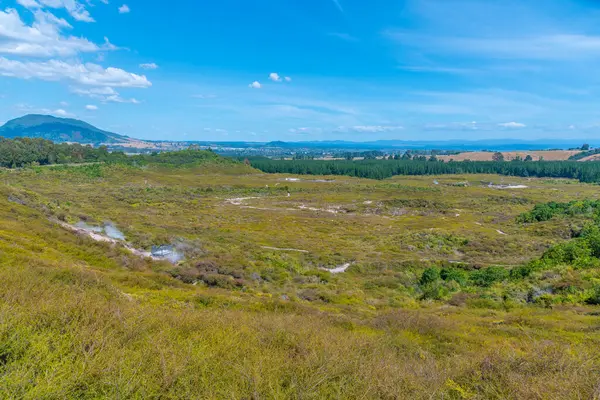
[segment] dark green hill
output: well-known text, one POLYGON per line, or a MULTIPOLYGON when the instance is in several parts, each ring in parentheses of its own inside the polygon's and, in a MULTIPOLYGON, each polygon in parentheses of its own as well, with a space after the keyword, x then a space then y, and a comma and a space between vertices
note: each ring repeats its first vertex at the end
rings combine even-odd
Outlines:
POLYGON ((125 143, 131 141, 129 137, 101 130, 85 122, 79 120, 67 118, 61 118, 45 115, 30 114, 19 118, 8 121, 4 126, 0 127, 0 136, 7 138, 25 137, 38 138, 42 138, 56 142, 75 142, 89 144, 96 144, 105 143, 109 144, 120 143, 125 143))

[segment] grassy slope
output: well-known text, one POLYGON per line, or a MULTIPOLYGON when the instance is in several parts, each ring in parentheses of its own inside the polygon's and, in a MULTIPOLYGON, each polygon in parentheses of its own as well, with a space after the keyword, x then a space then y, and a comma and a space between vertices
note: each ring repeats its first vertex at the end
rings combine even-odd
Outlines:
MULTIPOLYGON (((531 203, 550 199, 593 197, 597 188, 565 182, 532 181, 528 192, 500 192, 478 187, 431 186, 430 178, 390 180, 399 186, 342 178, 333 183, 286 182, 279 176, 267 176, 239 167, 224 174, 222 168, 169 169, 90 166, 4 173, 0 190, 0 338, 0 395, 9 398, 405 398, 591 398, 599 393, 600 358, 596 349, 600 342, 599 317, 595 308, 573 307, 551 310, 526 306, 504 310, 416 302, 401 289, 366 285, 385 277, 397 281, 410 278, 411 268, 394 264, 394 258, 448 258, 453 246, 435 240, 428 246, 416 249, 397 244, 397 238, 411 237, 416 247, 430 228, 466 235, 486 248, 460 248, 465 258, 481 263, 507 258, 510 264, 535 255, 567 229, 562 221, 550 221, 520 233, 512 218, 532 204, 498 199, 528 198, 531 203), (273 278, 238 291, 186 285, 162 272, 172 266, 136 259, 119 249, 80 238, 47 221, 42 211, 6 201, 9 195, 18 196, 68 220, 83 215, 97 221, 114 220, 141 247, 176 237, 188 238, 202 248, 199 259, 209 258, 247 273, 254 271, 273 278), (227 204, 223 199, 248 196, 267 196, 248 204, 263 208, 292 208, 299 203, 320 209, 332 204, 356 208, 352 214, 250 209, 227 204), (382 201, 419 198, 448 203, 450 212, 405 206, 407 215, 394 218, 382 201), (358 262, 348 273, 317 284, 305 279, 319 264, 330 265, 353 259, 358 262), (297 291, 325 287, 332 297, 328 303, 302 301, 297 291), (259 245, 308 248, 310 255, 268 251, 259 245), (279 299, 281 293, 290 295, 290 302, 279 299), (276 186, 288 186, 290 192, 275 190, 276 186), (409 186, 433 189, 415 191, 409 186), (498 235, 496 228, 510 234, 498 235)), ((464 178, 445 177, 442 184, 464 178)))

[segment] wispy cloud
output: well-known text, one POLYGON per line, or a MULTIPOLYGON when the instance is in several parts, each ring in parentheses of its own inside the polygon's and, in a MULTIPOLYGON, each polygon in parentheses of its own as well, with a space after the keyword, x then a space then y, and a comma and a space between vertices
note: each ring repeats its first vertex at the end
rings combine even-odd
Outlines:
POLYGON ((83 4, 76 0, 17 0, 17 3, 29 9, 40 9, 46 7, 58 9, 65 8, 72 18, 78 21, 85 22, 95 22, 83 4))
POLYGON ((130 12, 130 9, 128 5, 127 4, 123 4, 122 6, 118 8, 119 13, 121 14, 125 14, 130 12))
POLYGON ((212 99, 217 98, 217 96, 213 94, 195 94, 190 96, 193 98, 202 99, 212 99))
POLYGON ((46 114, 53 115, 61 117, 74 117, 76 115, 62 108, 58 109, 52 109, 35 107, 28 104, 19 103, 21 104, 15 104, 15 108, 20 112, 27 113, 46 114))
POLYGON ((344 13, 344 10, 339 0, 332 0, 334 4, 339 10, 340 12, 344 13))
POLYGON ((432 73, 455 74, 470 74, 478 71, 477 69, 471 68, 456 68, 452 67, 432 66, 398 66, 399 69, 418 73, 432 73))
POLYGON ((564 60, 600 57, 600 36, 563 33, 561 34, 506 37, 459 37, 426 35, 400 31, 388 30, 383 34, 402 46, 417 47, 423 52, 431 54, 438 54, 472 56, 477 56, 496 59, 547 60, 564 60))
POLYGON ((341 126, 336 128, 335 131, 340 132, 345 132, 366 133, 377 133, 399 131, 405 128, 402 126, 393 126, 371 125, 358 125, 356 126, 341 126))
POLYGON ((143 63, 139 65, 141 69, 152 70, 158 69, 158 65, 155 63, 143 63))
POLYGON ((350 42, 357 42, 358 40, 357 38, 347 33, 331 32, 327 34, 330 36, 335 37, 342 40, 350 42))
POLYGON ((116 90, 110 87, 84 88, 74 87, 70 89, 72 93, 98 100, 104 103, 123 103, 140 104, 141 102, 134 98, 127 99, 122 97, 116 90))
POLYGON ((521 128, 525 128, 526 126, 525 124, 516 122, 509 122, 505 123, 501 123, 497 125, 504 128, 511 128, 516 129, 521 128))
POLYGON ((323 132, 323 129, 318 127, 301 127, 297 128, 292 128, 287 131, 290 133, 296 135, 307 135, 318 134, 323 132))

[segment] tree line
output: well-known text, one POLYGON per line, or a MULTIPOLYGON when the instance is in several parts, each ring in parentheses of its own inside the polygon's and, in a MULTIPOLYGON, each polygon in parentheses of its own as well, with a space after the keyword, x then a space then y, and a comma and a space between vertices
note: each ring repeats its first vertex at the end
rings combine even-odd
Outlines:
POLYGON ((110 153, 104 145, 97 148, 88 145, 61 143, 55 143, 48 140, 36 138, 20 138, 12 139, 0 138, 0 167, 14 168, 32 165, 42 165, 75 163, 96 162, 107 161, 118 157, 118 154, 110 153))
POLYGON ((159 164, 174 166, 189 165, 208 161, 219 162, 232 162, 233 160, 222 158, 212 151, 208 150, 202 150, 192 147, 185 150, 170 152, 156 152, 129 156, 120 151, 109 151, 106 146, 94 147, 87 145, 63 143, 55 143, 46 139, 34 138, 22 138, 8 139, 0 137, 0 167, 11 168, 19 168, 27 166, 79 163, 102 162, 119 163, 132 165, 159 164))
POLYGON ((454 174, 497 174, 510 176, 566 178, 577 179, 582 182, 593 183, 600 183, 600 163, 586 163, 570 161, 485 161, 439 162, 434 159, 402 160, 363 160, 359 161, 339 160, 332 161, 312 160, 278 160, 263 158, 254 158, 249 161, 253 167, 267 173, 279 173, 321 175, 344 175, 356 177, 375 179, 383 179, 398 175, 431 175, 454 174))

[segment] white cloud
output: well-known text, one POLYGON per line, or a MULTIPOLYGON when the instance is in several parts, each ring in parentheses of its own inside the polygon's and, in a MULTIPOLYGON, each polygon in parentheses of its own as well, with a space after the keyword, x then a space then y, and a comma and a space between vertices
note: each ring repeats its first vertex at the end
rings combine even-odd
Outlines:
POLYGON ((122 14, 129 13, 130 11, 130 9, 128 5, 124 4, 122 6, 118 8, 119 13, 122 14))
POLYGON ((275 82, 281 82, 282 80, 282 78, 276 73, 274 72, 269 74, 269 79, 275 82))
POLYGON ((75 115, 69 112, 64 109, 58 109, 54 110, 46 108, 40 108, 32 106, 28 104, 21 103, 14 106, 19 112, 31 114, 46 114, 58 116, 63 117, 74 117, 75 115))
POLYGON ((46 62, 23 62, 0 57, 0 75, 4 76, 27 79, 34 78, 49 81, 69 80, 82 85, 92 86, 147 88, 153 84, 143 75, 134 74, 118 68, 111 67, 105 68, 99 65, 91 63, 69 63, 58 60, 50 60, 46 62))
POLYGON ((287 82, 291 82, 292 80, 292 78, 288 76, 287 76, 283 79, 287 82))
POLYGON ((53 115, 63 117, 74 117, 75 115, 69 112, 62 108, 53 110, 48 108, 41 108, 32 106, 28 104, 21 103, 15 105, 15 109, 16 109, 20 112, 30 114, 42 114, 53 115))
POLYGON ((340 132, 347 132, 368 133, 376 133, 403 130, 404 128, 403 126, 379 125, 358 125, 354 126, 341 126, 335 129, 335 131, 340 132))
POLYGON ((88 11, 86 10, 84 5, 75 0, 17 0, 18 3, 23 6, 30 9, 40 9, 44 7, 59 9, 64 8, 75 20, 83 22, 95 22, 88 11))
POLYGON ((27 8, 40 8, 41 6, 37 1, 33 0, 17 0, 17 3, 27 8))
POLYGON ((71 89, 72 92, 81 96, 84 96, 99 100, 104 103, 112 102, 113 103, 123 103, 140 104, 140 101, 134 98, 126 99, 121 97, 121 95, 114 89, 110 87, 82 88, 76 87, 71 89))
POLYGON ((259 89, 263 86, 257 81, 255 81, 250 84, 249 85, 250 88, 257 89, 259 89))
POLYGON ((55 15, 49 12, 41 10, 34 11, 35 20, 38 21, 38 26, 43 26, 47 24, 51 24, 63 28, 72 29, 72 25, 65 20, 66 19, 56 17, 55 15))
POLYGON ((158 65, 154 63, 143 63, 139 65, 142 68, 148 70, 154 70, 158 68, 158 65))
POLYGON ((508 128, 525 128, 526 126, 525 124, 516 122, 508 122, 507 123, 503 123, 497 124, 501 127, 508 128))
POLYGON ((85 106, 86 110, 93 111, 99 110, 97 109, 99 108, 95 105, 87 105, 85 106))
MULTIPOLYGON (((92 89, 78 89, 79 94, 98 99, 103 102, 140 103, 136 98, 123 98, 114 88, 124 87, 133 88, 146 88, 152 85, 145 75, 131 73, 117 67, 104 67, 97 64, 80 62, 78 56, 83 53, 99 52, 98 59, 103 60, 102 51, 118 50, 105 36, 103 44, 96 44, 83 37, 65 35, 62 31, 73 28, 65 19, 59 18, 47 10, 47 8, 64 9, 76 20, 92 22, 93 20, 83 5, 76 0, 16 0, 19 4, 31 10, 34 16, 32 23, 25 23, 15 9, 0 10, 0 54, 9 54, 21 57, 36 57, 49 59, 42 62, 23 59, 11 59, 0 56, 0 76, 24 79, 38 79, 48 81, 65 81, 74 83, 78 86, 90 86, 92 89)), ((148 69, 158 68, 155 63, 141 65, 148 69)), ((92 0, 86 0, 85 4, 92 5, 92 0)), ((109 1, 100 0, 107 5, 109 1)))
POLYGON ((104 96, 108 96, 118 94, 113 88, 109 87, 89 88, 84 88, 74 87, 70 90, 76 94, 84 95, 92 97, 95 95, 104 96))
POLYGON ((61 29, 72 27, 65 20, 61 19, 46 11, 38 10, 34 12, 35 19, 31 26, 24 23, 15 9, 8 9, 0 12, 0 53, 10 54, 22 56, 45 57, 62 56, 60 57, 74 56, 79 53, 92 52, 103 50, 113 50, 117 49, 105 37, 105 43, 101 46, 81 37, 61 35, 61 29))
POLYGON ((67 116, 72 115, 63 109, 58 109, 54 111, 54 114, 61 116, 67 116))

